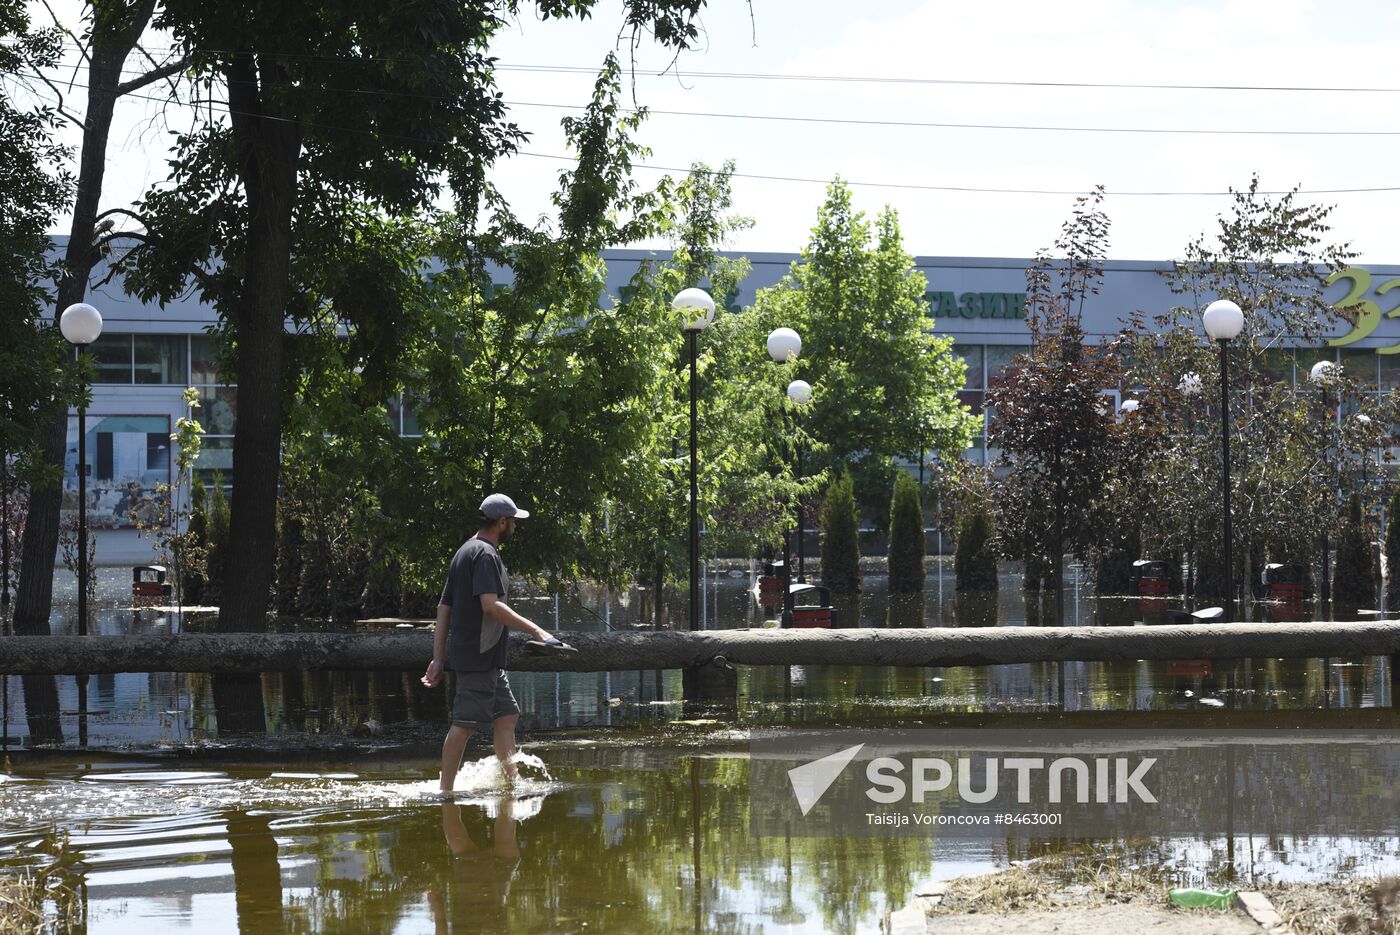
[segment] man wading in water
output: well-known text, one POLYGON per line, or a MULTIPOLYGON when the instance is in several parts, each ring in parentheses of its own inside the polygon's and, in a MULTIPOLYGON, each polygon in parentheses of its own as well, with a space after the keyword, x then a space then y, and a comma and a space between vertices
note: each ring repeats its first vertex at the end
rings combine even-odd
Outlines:
POLYGON ((574 651, 504 603, 510 585, 507 571, 497 549, 515 532, 517 520, 530 516, 507 496, 498 493, 488 496, 480 506, 480 529, 454 553, 437 610, 433 659, 421 681, 430 688, 440 683, 444 669, 452 669, 456 677, 452 724, 443 743, 440 788, 444 792, 452 791, 466 745, 479 723, 491 722, 494 726, 494 749, 508 782, 514 782, 518 770, 512 759, 515 752, 515 727, 520 713, 505 671, 508 650, 507 627, 532 636, 531 648, 546 652, 574 651))

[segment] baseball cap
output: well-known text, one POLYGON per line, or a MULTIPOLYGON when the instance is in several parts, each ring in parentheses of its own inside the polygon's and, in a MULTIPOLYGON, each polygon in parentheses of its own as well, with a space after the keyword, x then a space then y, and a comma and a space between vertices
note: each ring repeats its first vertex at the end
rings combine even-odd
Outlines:
POLYGON ((499 493, 493 493, 485 498, 480 505, 480 511, 483 516, 492 520, 510 517, 525 518, 531 514, 527 511, 519 508, 509 496, 499 493))

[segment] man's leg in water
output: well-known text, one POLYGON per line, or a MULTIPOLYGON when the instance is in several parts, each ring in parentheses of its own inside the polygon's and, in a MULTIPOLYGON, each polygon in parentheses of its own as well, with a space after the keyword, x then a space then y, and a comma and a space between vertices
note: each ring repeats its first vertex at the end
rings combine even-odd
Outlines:
POLYGON ((504 775, 508 781, 513 782, 517 778, 518 769, 512 758, 516 750, 515 729, 519 714, 511 714, 495 718, 494 723, 494 750, 501 764, 504 775))
POLYGON ((442 768, 440 780, 440 790, 444 792, 452 792, 456 776, 459 771, 467 742, 475 732, 475 728, 453 724, 445 737, 442 750, 442 768))

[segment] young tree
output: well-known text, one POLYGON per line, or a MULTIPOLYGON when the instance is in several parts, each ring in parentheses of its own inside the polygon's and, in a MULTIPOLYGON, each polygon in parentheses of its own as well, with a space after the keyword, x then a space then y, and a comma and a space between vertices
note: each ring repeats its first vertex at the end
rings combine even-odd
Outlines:
MULTIPOLYGON (((453 188, 464 226, 471 231, 484 188, 485 169, 522 139, 494 86, 488 42, 520 6, 513 0, 431 1, 410 7, 355 0, 314 3, 255 3, 234 8, 193 0, 167 0, 155 22, 190 56, 193 73, 227 94, 227 109, 201 110, 196 126, 177 140, 170 187, 150 192, 140 207, 152 249, 138 252, 136 289, 147 297, 175 295, 192 276, 203 299, 216 309, 236 348, 237 411, 234 452, 235 497, 228 589, 218 620, 222 631, 263 631, 274 565, 276 507, 284 411, 286 324, 330 314, 370 339, 368 355, 380 360, 399 354, 405 336, 395 325, 402 303, 392 300, 396 285, 416 277, 417 270, 388 270, 394 277, 363 296, 347 288, 347 254, 335 245, 353 245, 365 224, 422 211, 433 202, 445 179, 453 188), (315 301, 333 291, 335 302, 315 301)), ((633 0, 624 7, 625 26, 637 34, 647 28, 668 47, 683 48, 698 34, 694 21, 702 0, 633 0)), ((237 733, 264 729, 263 714, 255 678, 215 678, 221 728, 237 733)), ((540 0, 535 7, 547 18, 587 14, 592 3, 540 0)), ((560 218, 571 234, 596 217, 596 206, 580 202, 577 216, 560 218)), ((583 163, 604 158, 595 147, 612 142, 607 133, 580 140, 583 163)))
POLYGON ((760 291, 755 306, 767 316, 798 331, 805 345, 795 373, 814 387, 814 400, 805 422, 811 435, 827 447, 825 455, 813 460, 818 469, 846 465, 853 474, 858 502, 874 516, 888 500, 895 458, 915 459, 923 447, 954 458, 969 446, 977 421, 955 397, 963 384, 965 366, 950 350, 952 340, 933 336, 924 296, 926 281, 905 251, 895 211, 887 207, 872 224, 853 207, 849 187, 838 180, 829 187, 809 242, 787 276, 775 287, 760 291))
POLYGON ((821 582, 834 593, 845 593, 861 591, 862 577, 859 565, 860 556, 858 515, 853 493, 853 483, 849 474, 842 472, 828 486, 821 514, 821 582))
POLYGON ((899 471, 896 475, 890 510, 887 556, 889 575, 889 586, 892 593, 922 591, 924 584, 924 542, 923 513, 917 482, 904 471, 899 471))
POLYGON ((975 508, 963 514, 958 526, 955 559, 955 587, 960 592, 996 592, 999 588, 995 540, 995 525, 992 515, 984 508, 975 508))
POLYGON ((1099 187, 1091 196, 1079 198, 1052 251, 1042 251, 1027 275, 1027 318, 1033 342, 1030 350, 1014 359, 1010 373, 987 395, 994 414, 989 431, 1003 452, 1002 465, 1007 472, 996 488, 998 550, 1007 557, 1025 557, 1027 563, 1042 562, 1049 568, 1048 583, 1057 593, 1057 620, 1063 617, 1063 557, 1067 551, 1083 556, 1093 541, 1098 508, 1113 475, 1107 453, 1118 431, 1112 401, 1102 394, 1120 383, 1118 340, 1089 345, 1080 319, 1084 302, 1101 288, 1109 225, 1099 187))

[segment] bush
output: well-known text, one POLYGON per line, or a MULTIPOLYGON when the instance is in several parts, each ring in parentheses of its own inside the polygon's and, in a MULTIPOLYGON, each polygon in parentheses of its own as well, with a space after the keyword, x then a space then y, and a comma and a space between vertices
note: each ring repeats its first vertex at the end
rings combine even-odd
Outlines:
POLYGON ((821 514, 821 572, 823 584, 834 593, 859 591, 862 587, 859 565, 858 517, 853 494, 853 484, 849 474, 844 472, 828 486, 821 514))
POLYGON ((229 547, 230 507, 224 492, 222 475, 216 475, 206 498, 207 505, 205 530, 207 549, 206 557, 205 598, 208 603, 222 605, 223 587, 229 547))
POLYGON ((230 507, 223 490, 222 476, 216 474, 209 489, 197 477, 191 486, 191 512, 184 539, 183 555, 179 572, 182 600, 184 604, 220 606, 229 541, 230 507))
POLYGON ((1369 526, 1363 518, 1360 496, 1352 493, 1349 504, 1348 517, 1338 544, 1332 596, 1334 608, 1356 609, 1374 607, 1377 598, 1378 586, 1370 541, 1369 526))
POLYGON ((975 591, 986 592, 998 590, 997 567, 996 557, 991 544, 995 530, 992 516, 983 508, 977 508, 965 514, 959 524, 955 560, 956 587, 958 591, 975 591))
POLYGON ((187 544, 185 548, 186 556, 178 569, 180 594, 183 603, 198 606, 204 604, 206 593, 206 566, 204 558, 208 543, 207 528, 207 493, 203 482, 196 477, 191 486, 191 510, 185 535, 187 544), (191 557, 198 559, 192 562, 191 557))
POLYGON ((890 593, 922 591, 924 583, 924 547, 923 514, 917 482, 901 469, 896 475, 890 509, 887 557, 890 593))
POLYGON ((1391 609, 1400 608, 1400 490, 1396 491, 1388 504, 1386 517, 1387 523, 1384 548, 1388 572, 1386 583, 1386 608, 1391 609))

